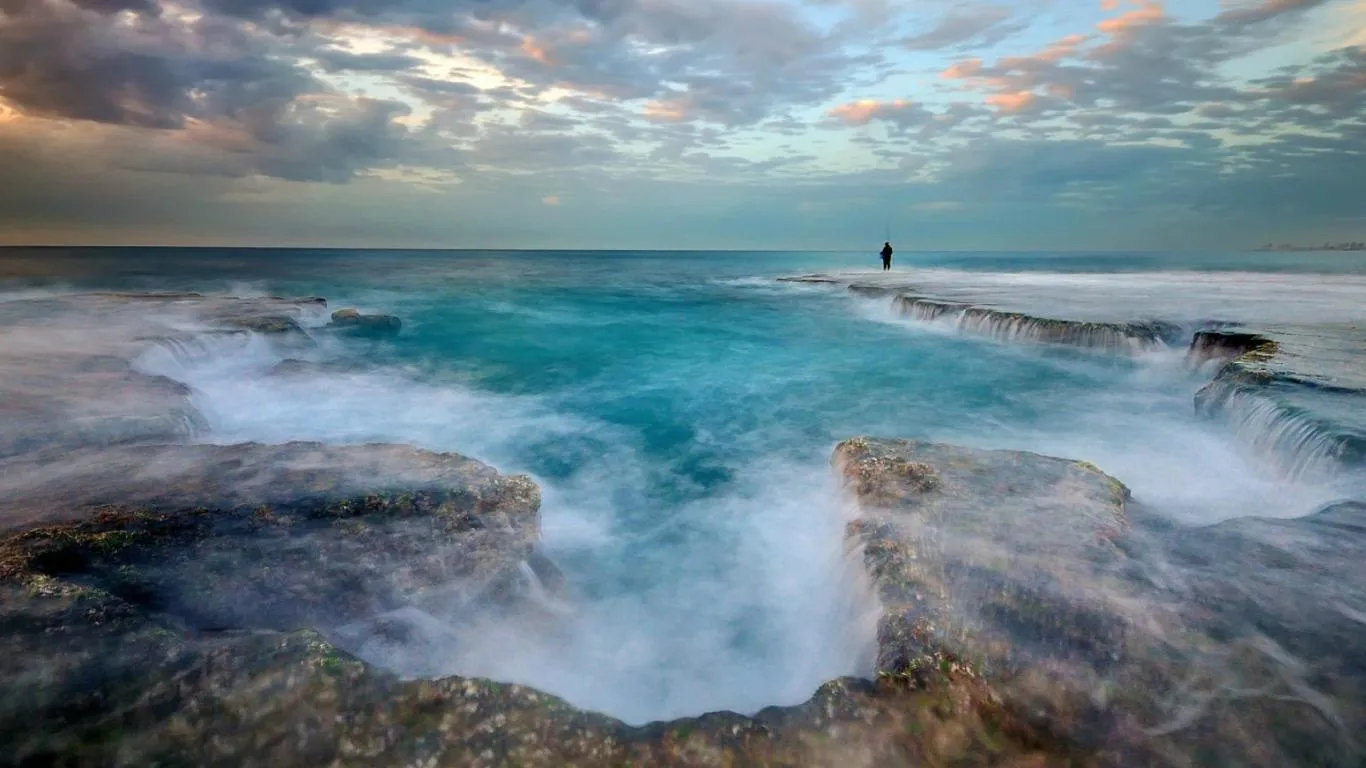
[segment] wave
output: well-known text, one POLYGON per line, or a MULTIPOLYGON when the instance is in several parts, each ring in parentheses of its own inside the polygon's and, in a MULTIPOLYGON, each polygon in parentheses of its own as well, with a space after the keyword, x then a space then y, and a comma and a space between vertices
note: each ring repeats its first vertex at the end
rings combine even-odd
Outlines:
POLYGON ((401 369, 271 376, 284 355, 261 336, 213 336, 161 340, 138 359, 139 369, 183 381, 212 429, 199 439, 209 442, 316 440, 333 443, 400 442, 473 456, 509 472, 529 472, 543 489, 543 549, 569 573, 573 596, 549 625, 517 617, 488 617, 476 625, 461 625, 456 608, 392 616, 422 640, 394 647, 353 626, 350 646, 363 657, 405 676, 475 675, 536 686, 581 706, 637 723, 723 709, 752 713, 766 706, 799 703, 827 679, 864 672, 876 627, 849 617, 867 615, 871 591, 858 585, 863 570, 845 548, 838 490, 823 458, 810 464, 757 458, 730 466, 734 481, 685 503, 669 505, 650 490, 678 473, 665 459, 651 457, 632 430, 565 412, 547 397, 504 395, 426 379, 401 369))

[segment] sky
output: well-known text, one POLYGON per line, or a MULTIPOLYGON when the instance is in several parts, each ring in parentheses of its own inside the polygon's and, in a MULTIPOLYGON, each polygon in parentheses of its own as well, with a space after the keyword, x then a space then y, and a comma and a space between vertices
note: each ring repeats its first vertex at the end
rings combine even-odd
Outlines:
POLYGON ((0 0, 0 243, 503 248, 878 249, 888 230, 900 250, 1242 249, 1270 241, 1366 240, 1366 0, 361 0, 0 0))

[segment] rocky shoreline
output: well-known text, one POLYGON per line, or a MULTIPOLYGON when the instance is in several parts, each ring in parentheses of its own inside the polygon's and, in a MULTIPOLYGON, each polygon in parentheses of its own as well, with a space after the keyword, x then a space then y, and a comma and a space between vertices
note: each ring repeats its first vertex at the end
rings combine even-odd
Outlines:
POLYGON ((1225 423, 1244 441, 1280 458, 1285 470, 1291 477, 1311 472, 1333 473, 1337 467, 1366 468, 1366 383, 1361 361, 1366 354, 1366 333, 1357 328, 1282 327, 1250 328, 1226 321, 1204 321, 1189 325, 1154 319, 1125 323, 1040 315, 931 296, 910 285, 886 285, 820 274, 777 278, 782 282, 843 286, 857 297, 888 299, 897 315, 918 321, 946 324, 965 334, 989 338, 999 342, 1051 345, 1130 356, 1184 348, 1188 367, 1217 366, 1212 378, 1195 396, 1193 406, 1196 414, 1225 423))
MULTIPOLYGON (((565 597, 561 575, 539 551, 540 493, 534 482, 466 457, 396 445, 193 445, 192 394, 173 381, 133 372, 127 360, 150 339, 185 333, 250 332, 302 344, 328 320, 321 300, 240 300, 182 296, 101 298, 114 317, 132 302, 176 302, 202 325, 139 329, 135 339, 113 334, 77 351, 10 347, 43 363, 19 391, 47 409, 46 431, 28 423, 0 459, 8 477, 26 477, 62 458, 38 483, 7 487, 0 557, 0 663, 7 685, 0 716, 6 763, 18 765, 802 765, 1360 765, 1366 720, 1366 642, 1359 631, 1366 585, 1366 505, 1347 502, 1294 521, 1243 521, 1191 531, 1150 519, 1119 482, 1084 461, 874 437, 852 438, 834 447, 832 465, 852 504, 846 541, 867 577, 878 618, 868 677, 832 679, 803 704, 746 715, 724 712, 633 727, 525 686, 461 676, 409 681, 361 660, 356 649, 367 642, 422 644, 422 627, 403 618, 429 601, 456 606, 470 622, 491 611, 552 628, 557 616, 545 600, 565 597), (125 410, 42 400, 42 375, 106 365, 101 392, 144 408, 128 430, 125 410)), ((277 375, 308 370, 304 360, 277 375)), ((376 321, 383 334, 402 325, 376 321)))

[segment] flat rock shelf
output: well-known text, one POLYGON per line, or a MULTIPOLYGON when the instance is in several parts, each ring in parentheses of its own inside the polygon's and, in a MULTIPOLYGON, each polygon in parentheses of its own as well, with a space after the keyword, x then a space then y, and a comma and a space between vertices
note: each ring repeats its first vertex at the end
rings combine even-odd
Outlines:
POLYGON ((1353 322, 1291 322, 1273 313, 1260 315, 1235 301, 1209 308, 1205 316, 1194 316, 1175 299, 1151 307, 1152 295, 1127 296, 1117 291, 1124 283, 1093 285, 1042 286, 1031 284, 954 282, 941 278, 824 274, 777 278, 784 282, 842 286, 855 296, 888 301, 894 313, 912 320, 946 326, 964 334, 989 338, 1002 343, 1059 346, 1129 357, 1182 348, 1190 365, 1216 364, 1213 380, 1194 398, 1197 413, 1224 422, 1241 440, 1278 457, 1289 477, 1334 474, 1339 467, 1366 468, 1366 324, 1353 322))
MULTIPOLYGON (((5 765, 43 765, 902 766, 1361 765, 1366 727, 1366 569, 1366 505, 1343 501, 1296 520, 1241 519, 1205 528, 1184 528, 1145 512, 1122 483, 1082 460, 870 436, 847 439, 833 448, 832 469, 847 494, 845 542, 877 621, 866 675, 829 680, 800 705, 747 713, 719 712, 634 727, 529 687, 473 677, 410 679, 361 659, 365 644, 421 645, 423 628, 404 618, 435 604, 470 627, 490 613, 553 628, 573 590, 540 546, 540 490, 530 477, 502 472, 474 458, 394 444, 204 444, 190 391, 136 371, 132 361, 151 344, 185 355, 206 339, 247 334, 305 357, 329 321, 324 300, 119 295, 99 297, 110 332, 52 352, 9 327, 4 354, 24 359, 25 378, 4 383, 47 414, 42 421, 5 421, 0 462, 7 484, 0 544, 0 731, 5 765), (100 411, 91 401, 45 399, 44 377, 87 374, 101 394, 127 394, 129 408, 100 411)), ((1279 352, 1263 336, 1230 334, 1198 345, 1224 371, 1251 371, 1279 352)), ((42 323, 41 303, 23 315, 42 323)), ((312 364, 304 358, 277 375, 312 364)))

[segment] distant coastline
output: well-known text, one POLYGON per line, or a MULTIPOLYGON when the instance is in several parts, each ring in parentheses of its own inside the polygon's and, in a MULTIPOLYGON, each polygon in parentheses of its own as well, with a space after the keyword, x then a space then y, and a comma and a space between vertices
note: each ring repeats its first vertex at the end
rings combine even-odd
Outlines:
POLYGON ((1350 251, 1355 252, 1366 251, 1366 242, 1356 241, 1343 241, 1345 242, 1332 243, 1326 242, 1320 245, 1300 245, 1285 243, 1276 244, 1267 243, 1255 249, 1260 252, 1265 251, 1350 251))

